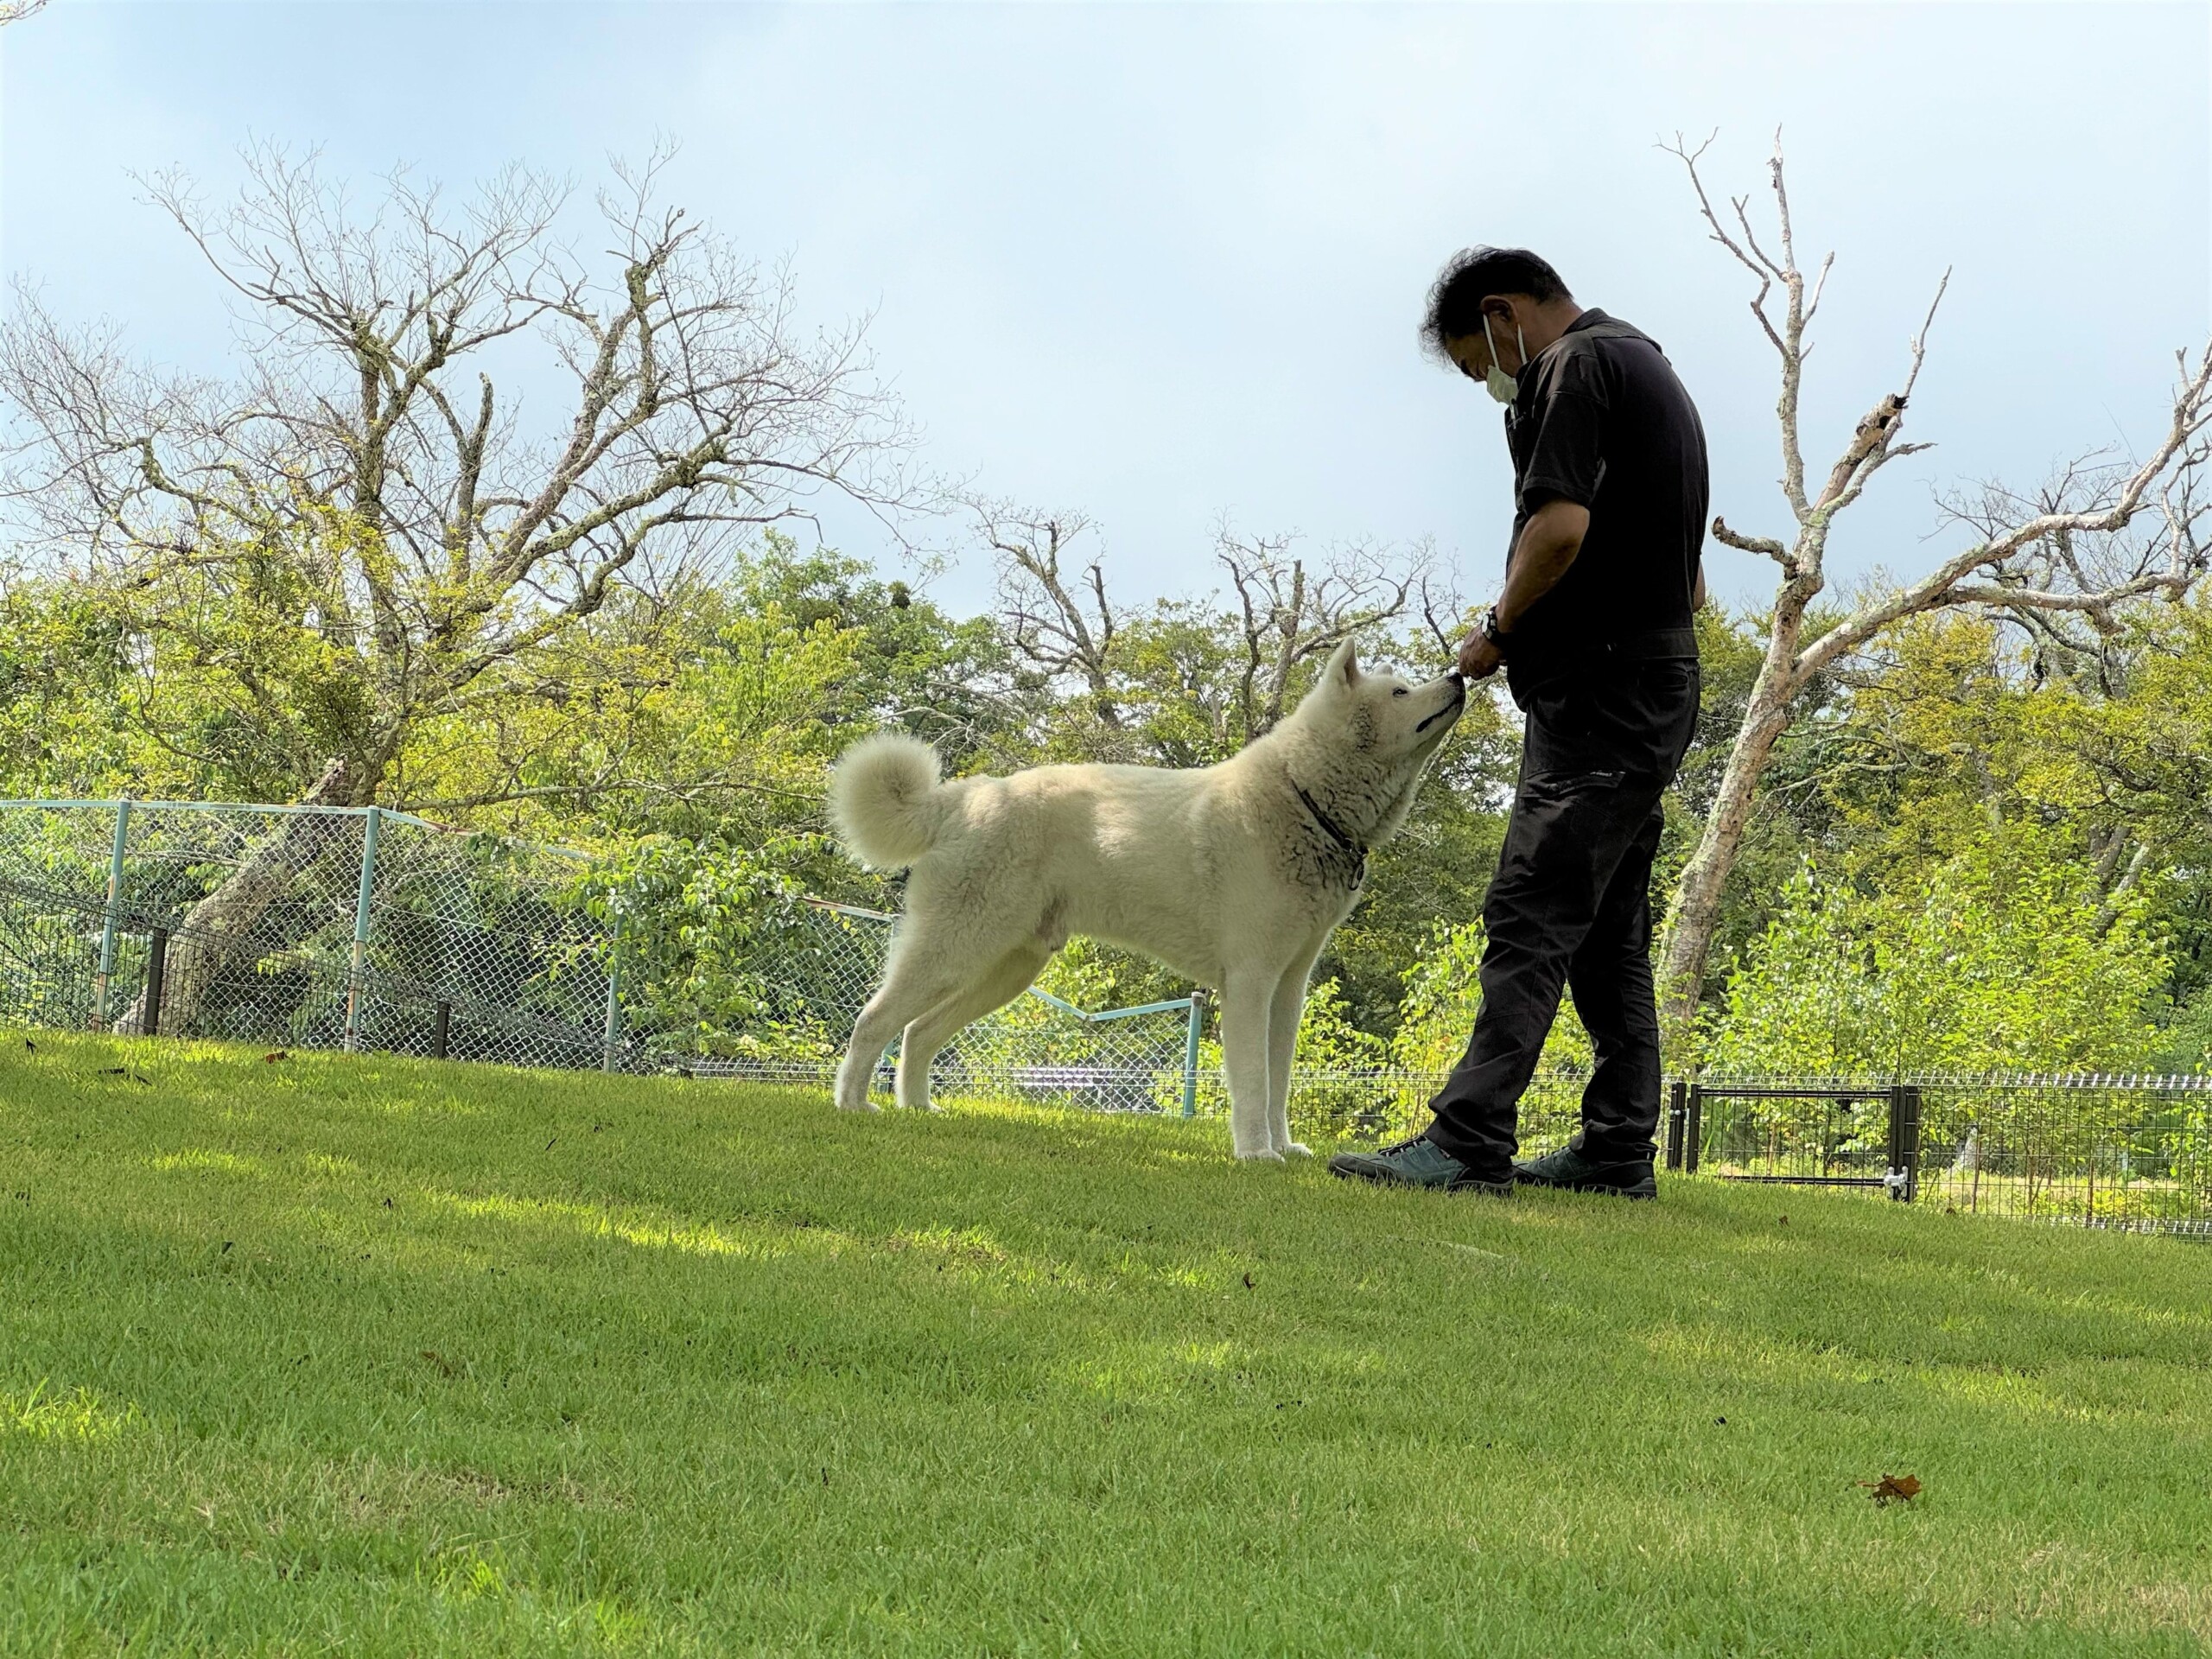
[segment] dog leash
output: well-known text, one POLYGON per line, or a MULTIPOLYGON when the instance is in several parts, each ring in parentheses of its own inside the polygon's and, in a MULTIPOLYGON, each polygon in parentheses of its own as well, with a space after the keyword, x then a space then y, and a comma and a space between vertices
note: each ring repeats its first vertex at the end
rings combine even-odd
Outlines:
POLYGON ((1351 887, 1356 891, 1363 886, 1366 871, 1367 849, 1344 831, 1330 815, 1323 810, 1295 779, 1290 779, 1294 791, 1305 807, 1319 825, 1352 861, 1351 887))

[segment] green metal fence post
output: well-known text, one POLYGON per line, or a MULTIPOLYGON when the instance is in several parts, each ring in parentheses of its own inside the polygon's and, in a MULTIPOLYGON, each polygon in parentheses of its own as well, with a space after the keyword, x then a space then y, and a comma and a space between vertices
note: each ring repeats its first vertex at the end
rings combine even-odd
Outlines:
POLYGON ((379 829, 380 810, 372 804, 365 811, 361 871, 350 962, 343 1046, 349 1052, 358 1050, 361 993, 364 982, 379 829))
POLYGON ((116 802, 116 822, 106 895, 99 969, 96 982, 94 1027, 104 1029, 109 1021, 111 988, 115 961, 115 942, 124 879, 124 861, 131 799, 126 795, 116 802))
POLYGON ((622 931, 622 914, 618 907, 614 912, 607 963, 607 983, 602 1039, 602 1071, 610 1074, 617 1070, 617 1052, 620 1030, 620 950, 622 931))
POLYGON ((1205 999, 1203 991, 1194 988, 1191 995, 1183 1078, 1182 1114, 1185 1119, 1194 1117, 1196 1111, 1198 1071, 1203 1022, 1205 999))

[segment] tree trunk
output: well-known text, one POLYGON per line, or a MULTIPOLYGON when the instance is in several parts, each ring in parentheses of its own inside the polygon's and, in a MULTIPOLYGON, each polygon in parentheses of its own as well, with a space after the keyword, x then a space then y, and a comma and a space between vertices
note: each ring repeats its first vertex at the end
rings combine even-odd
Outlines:
POLYGON ((1669 1055, 1681 1054, 1690 1036, 1711 945, 1719 924, 1724 890, 1745 835, 1758 785, 1789 719, 1789 703, 1799 688, 1794 667, 1796 628, 1778 626, 1752 691, 1719 788, 1695 852, 1679 877, 1662 942, 1659 990, 1662 1033, 1669 1055))
MULTIPOLYGON (((233 873, 187 912, 175 929, 162 1000, 160 1027, 176 1035, 189 1031, 219 980, 250 938, 255 925, 314 863, 357 833, 351 818, 308 811, 283 816, 276 830, 248 855, 233 873)), ((335 807, 352 804, 365 768, 342 759, 334 759, 300 805, 335 807)), ((111 1027, 118 1035, 143 1031, 146 1013, 143 990, 111 1027)))

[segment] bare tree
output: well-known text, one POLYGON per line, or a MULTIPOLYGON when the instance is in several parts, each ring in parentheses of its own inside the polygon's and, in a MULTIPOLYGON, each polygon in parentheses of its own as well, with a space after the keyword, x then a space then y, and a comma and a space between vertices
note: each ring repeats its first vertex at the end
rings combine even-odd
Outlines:
POLYGON ((1166 695, 1204 728, 1214 752, 1229 753, 1268 731, 1281 720, 1305 665, 1328 654, 1345 637, 1403 621, 1420 603, 1445 657, 1453 649, 1448 626, 1463 607, 1440 580, 1433 551, 1426 543, 1403 552, 1357 542, 1329 548, 1315 559, 1298 552, 1294 535, 1241 536, 1225 523, 1217 530, 1216 562, 1226 581, 1228 607, 1217 611, 1214 601, 1162 601, 1149 614, 1129 611, 1110 595, 1101 558, 1071 569, 1068 550, 1091 525, 1080 512, 1048 513, 977 499, 968 503, 995 559, 1000 607, 1015 652, 1033 673, 1076 686, 1103 731, 1104 750, 1120 758, 1189 764, 1189 754, 1146 745, 1143 705, 1166 695), (1208 643, 1173 673, 1185 677, 1170 687, 1157 683, 1166 666, 1145 652, 1179 622, 1194 624, 1208 643))
MULTIPOLYGON (((266 148, 246 155, 247 184, 227 210, 207 209, 179 176, 151 181, 150 195, 234 294, 245 336, 243 373, 227 383, 160 373, 130 362, 112 330, 67 327, 28 293, 0 332, 0 399, 12 416, 4 483, 29 547, 114 601, 133 630, 199 663, 222 662, 238 723, 318 803, 353 806, 386 799, 402 746, 427 719, 465 711, 472 687, 529 660, 603 605, 616 584, 661 588, 717 559, 761 526, 806 512, 811 496, 837 491, 891 515, 919 500, 904 467, 910 437, 861 351, 862 324, 822 334, 800 329, 788 272, 765 272, 655 199, 662 155, 616 177, 598 200, 607 251, 598 261, 576 257, 560 236, 567 188, 518 167, 499 175, 458 210, 399 172, 365 214, 314 164, 266 148), (239 642, 237 617, 270 613, 313 645, 291 662, 239 642), (518 382, 559 401, 552 420, 525 423, 518 382)), ((258 906, 226 890, 195 921, 242 929, 258 906)))
MULTIPOLYGON (((156 374, 128 362, 113 333, 67 329, 29 295, 0 333, 0 394, 17 418, 7 481, 35 545, 134 607, 147 631, 191 630, 206 614, 186 596, 264 591, 272 565, 358 696, 330 751, 346 763, 345 805, 374 800, 409 731, 493 670, 518 661, 602 606, 614 583, 661 586, 723 554, 760 526, 805 512, 808 497, 829 488, 892 509, 915 493, 895 464, 907 439, 894 407, 870 382, 857 327, 810 339, 797 327, 788 274, 766 275, 652 199, 656 166, 626 172, 600 203, 613 246, 596 276, 556 239, 564 189, 521 168, 501 174, 459 214, 400 174, 365 219, 308 163, 266 149, 249 156, 249 185, 228 212, 208 213, 175 177, 156 181, 152 194, 243 302, 248 360, 241 379, 227 385, 156 374), (560 416, 529 432, 493 375, 511 369, 537 394, 566 381, 560 416)), ((284 682, 258 680, 247 663, 239 691, 261 732, 294 733, 284 682)), ((285 756, 301 782, 321 776, 329 753, 285 756)))
POLYGON ((976 497, 967 504, 977 518, 979 535, 994 554, 1000 607, 1015 652, 1032 669, 1053 678, 1071 677, 1082 683, 1098 721, 1111 733, 1123 730, 1122 711, 1115 690, 1112 653, 1122 621, 1108 596, 1101 561, 1094 560, 1077 574, 1064 570, 1063 557, 1068 548, 1090 528, 1090 519, 1079 512, 1050 513, 976 497))
POLYGON ((1300 664, 1327 654, 1346 637, 1404 619, 1416 596, 1428 600, 1434 588, 1433 555, 1425 543, 1402 558, 1361 543, 1334 548, 1315 566, 1292 552, 1295 538, 1287 535, 1240 537, 1224 524, 1217 536, 1217 555, 1236 600, 1242 659, 1235 705, 1243 742, 1264 734, 1280 721, 1300 664))
MULTIPOLYGON (((2196 540, 2204 506, 2194 499, 2202 481, 2196 468, 2181 464, 2160 480, 2158 511, 2107 535, 2082 537, 2065 526, 2029 546, 1967 595, 2024 638, 2034 683, 2056 678, 2099 696, 2113 696, 2126 669, 2127 630, 2120 611, 2126 601, 2140 595, 2142 582, 2174 568, 2202 569, 2206 554, 2196 540)), ((2075 461, 2035 492, 2017 491, 1995 481, 1983 483, 1974 493, 1953 492, 1942 502, 1948 518, 1986 542, 1999 539, 2014 525, 2041 517, 2062 517, 2085 505, 2109 507, 2126 488, 2133 467, 2093 456, 2075 461)))
POLYGON ((22 21, 45 9, 48 0, 0 0, 0 27, 22 21))
POLYGON ((1782 491, 1796 528, 1786 540, 1736 531, 1716 515, 1712 533, 1726 545, 1770 557, 1780 569, 1764 657, 1698 847, 1677 881, 1662 949, 1662 1019, 1671 1036, 1685 1033, 1697 1000, 1726 883, 1742 843, 1760 780, 1791 717, 1793 701, 1815 677, 1903 619, 1948 607, 1981 607, 2052 633, 2046 619, 2063 614, 2110 630, 2119 607, 2152 594, 2178 599, 2206 569, 2198 494, 2212 414, 2212 346, 2193 365, 2183 353, 2169 426, 2152 452, 2131 466, 2077 466, 2037 498, 1986 490, 1974 509, 1954 513, 1975 537, 1919 580, 1859 597, 1836 623, 1808 639, 1807 610, 1827 586, 1824 559, 1830 527, 1889 461, 1929 446, 1897 442, 1948 272, 1910 349, 1900 389, 1878 398, 1844 445, 1823 483, 1809 490, 1799 432, 1800 391, 1812 323, 1834 257, 1827 256, 1809 283, 1797 260, 1779 137, 1768 166, 1777 227, 1775 251, 1762 244, 1743 196, 1731 200, 1732 222, 1723 222, 1697 168, 1706 147, 1667 146, 1683 162, 1709 233, 1758 283, 1750 307, 1781 362, 1782 491), (2156 533, 2128 535, 2140 516, 2158 522, 2156 533), (1779 315, 1769 304, 1779 286, 1779 315))

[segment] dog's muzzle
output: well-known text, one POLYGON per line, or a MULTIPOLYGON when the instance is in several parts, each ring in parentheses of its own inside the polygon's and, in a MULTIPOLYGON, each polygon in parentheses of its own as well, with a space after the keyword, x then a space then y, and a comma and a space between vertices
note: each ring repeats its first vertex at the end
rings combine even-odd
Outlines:
POLYGON ((1414 730, 1417 736, 1424 732, 1437 721, 1457 715, 1465 707, 1467 695, 1464 679, 1455 672, 1442 677, 1452 684, 1454 695, 1451 702, 1418 723, 1414 730))

